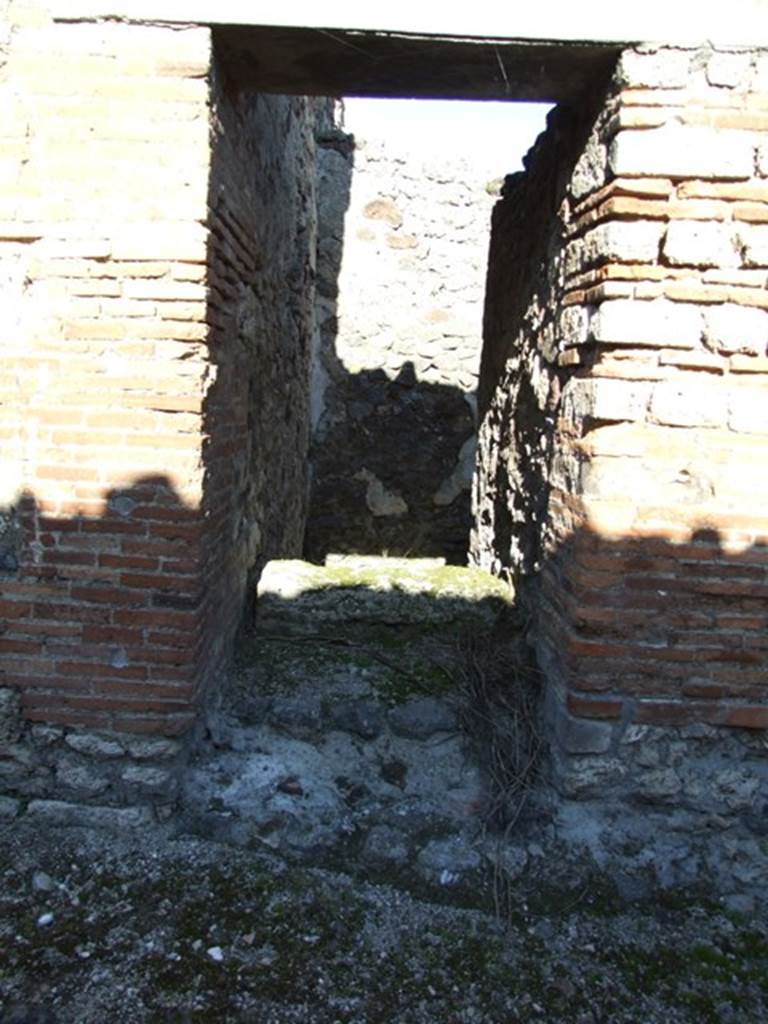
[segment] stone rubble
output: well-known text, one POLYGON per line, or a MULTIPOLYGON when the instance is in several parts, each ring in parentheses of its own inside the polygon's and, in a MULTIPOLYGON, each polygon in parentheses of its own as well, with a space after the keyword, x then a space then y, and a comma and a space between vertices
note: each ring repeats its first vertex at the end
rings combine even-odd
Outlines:
POLYGON ((293 861, 328 865, 452 893, 481 892, 489 877, 502 878, 507 886, 523 878, 584 877, 598 871, 628 900, 642 898, 659 888, 711 886, 735 900, 762 900, 759 881, 766 867, 764 811, 760 799, 765 764, 761 737, 694 725, 674 729, 588 720, 541 708, 555 722, 554 739, 532 783, 525 811, 510 829, 500 831, 490 812, 498 795, 480 745, 469 729, 456 640, 462 630, 475 635, 492 628, 505 605, 498 581, 486 576, 486 594, 474 570, 449 569, 424 560, 349 558, 323 568, 290 561, 268 564, 264 574, 256 629, 243 645, 228 697, 209 716, 209 739, 196 751, 186 778, 179 824, 181 831, 252 849, 268 848, 293 861), (416 613, 425 592, 433 591, 433 616, 419 623, 416 613))
POLYGON ((453 887, 479 880, 484 858, 473 844, 484 823, 488 784, 459 721, 456 691, 441 663, 453 652, 456 635, 463 629, 489 628, 510 595, 492 577, 426 560, 350 558, 324 568, 289 561, 268 564, 262 579, 254 645, 240 661, 234 694, 219 712, 211 734, 215 741, 197 752, 188 774, 183 797, 184 819, 192 832, 255 848, 265 844, 291 857, 321 861, 338 857, 350 866, 356 859, 368 869, 417 876, 437 886, 453 887), (420 615, 427 595, 431 595, 432 614, 420 615), (318 662, 318 650, 331 656, 318 662), (251 689, 260 695, 255 705, 251 689))

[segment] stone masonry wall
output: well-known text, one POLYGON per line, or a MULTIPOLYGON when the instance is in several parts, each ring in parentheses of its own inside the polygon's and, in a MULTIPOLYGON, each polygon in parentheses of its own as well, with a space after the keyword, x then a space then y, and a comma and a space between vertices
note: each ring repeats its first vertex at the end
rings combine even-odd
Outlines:
POLYGON ((494 207, 489 255, 478 400, 480 420, 478 466, 473 493, 474 519, 471 543, 472 559, 487 570, 519 584, 540 570, 546 549, 556 545, 559 520, 550 515, 552 480, 556 465, 555 441, 561 385, 571 371, 558 365, 559 324, 571 315, 563 310, 566 244, 562 205, 575 164, 584 147, 594 115, 556 108, 548 115, 547 130, 524 159, 525 171, 505 177, 501 201, 494 207))
POLYGON ((320 561, 330 552, 381 553, 444 556, 454 562, 465 563, 470 522, 469 490, 474 460, 474 417, 483 290, 491 201, 482 172, 460 157, 431 164, 398 149, 397 140, 356 140, 328 125, 321 135, 318 162, 319 209, 317 327, 313 374, 312 496, 306 550, 311 560, 320 561))
MULTIPOLYGON (((767 136, 768 54, 757 52, 639 48, 624 54, 606 103, 567 182, 543 209, 558 212, 538 250, 549 269, 549 295, 534 284, 509 320, 491 270, 481 391, 484 414, 473 548, 476 561, 522 580, 535 616, 535 641, 546 680, 555 782, 566 796, 630 802, 649 811, 676 808, 682 828, 731 828, 736 860, 753 847, 768 797, 768 677, 765 666, 766 566, 765 478, 757 469, 767 441, 768 262, 764 236, 768 225, 767 136), (508 394, 529 395, 515 413, 508 394)), ((534 183, 512 182, 496 216, 495 251, 511 262, 530 250, 530 241, 515 234, 524 219, 504 204, 535 194, 534 183)), ((541 220, 542 207, 527 208, 541 220)))
MULTIPOLYGON (((54 23, 35 2, 1 3, 0 288, 5 316, 0 384, 0 437, 4 466, 0 499, 0 786, 14 796, 0 807, 67 821, 74 803, 90 802, 117 822, 120 803, 134 801, 169 807, 197 709, 225 655, 254 578, 267 558, 298 552, 306 503, 305 468, 315 237, 312 132, 321 124, 324 167, 349 172, 350 148, 314 102, 239 95, 214 60, 210 30, 118 23, 54 23)), ((479 399, 481 422, 472 558, 496 573, 514 576, 533 613, 531 634, 544 673, 553 783, 576 803, 651 809, 630 819, 640 851, 653 825, 676 814, 674 829, 728 830, 729 869, 751 872, 768 802, 766 476, 759 471, 768 433, 768 53, 640 48, 625 53, 606 98, 554 116, 523 177, 508 179, 494 222, 479 399)), ((321 331, 314 350, 317 483, 310 551, 364 541, 371 549, 459 556, 460 507, 471 445, 472 358, 463 313, 480 292, 453 272, 443 224, 477 256, 460 255, 462 272, 483 255, 469 243, 478 222, 469 189, 437 170, 424 171, 439 210, 417 221, 419 176, 368 151, 361 164, 358 228, 340 232, 348 195, 332 196, 319 249, 321 331), (384 284, 382 311, 362 322, 347 304, 373 269, 384 284), (419 284, 394 291, 404 266, 419 284)))

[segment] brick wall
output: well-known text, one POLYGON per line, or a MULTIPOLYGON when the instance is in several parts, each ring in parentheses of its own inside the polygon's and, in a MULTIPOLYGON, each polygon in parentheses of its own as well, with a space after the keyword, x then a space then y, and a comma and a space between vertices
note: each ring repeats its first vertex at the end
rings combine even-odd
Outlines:
POLYGON ((213 670, 222 663, 245 608, 252 608, 259 573, 269 559, 300 555, 307 511, 309 424, 309 372, 313 315, 316 226, 314 125, 327 101, 242 93, 227 89, 224 69, 217 65, 214 80, 213 140, 210 197, 209 299, 211 382, 204 410, 205 591, 208 615, 206 660, 213 670))
MULTIPOLYGON (((0 683, 21 696, 27 721, 93 729, 176 734, 189 729, 204 684, 221 665, 251 585, 265 559, 298 551, 306 506, 307 394, 315 246, 312 127, 318 108, 307 100, 240 96, 214 65, 210 30, 115 23, 52 23, 30 3, 12 3, 3 22, 0 97, 8 114, 1 123, 0 284, 6 316, 0 387, 0 434, 4 463, 0 525, 0 683)), ((645 48, 626 53, 607 94, 577 111, 559 112, 529 160, 529 174, 510 179, 495 214, 480 391, 482 419, 473 552, 476 562, 521 580, 535 613, 535 640, 545 674, 562 787, 578 794, 584 777, 634 786, 638 729, 732 728, 740 734, 766 728, 766 485, 760 462, 766 441, 768 281, 768 54, 645 48)), ((109 786, 130 786, 115 767, 109 786)))
POLYGON ((308 389, 315 239, 313 100, 238 95, 215 63, 210 30, 122 24, 55 24, 34 6, 16 3, 10 9, 0 90, 11 116, 3 119, 0 286, 10 312, 0 383, 0 437, 6 469, 2 482, 0 683, 20 691, 27 720, 95 729, 176 734, 190 728, 205 686, 224 664, 251 585, 266 559, 300 552, 307 499, 308 389))
POLYGON ((32 720, 143 731, 175 732, 187 727, 198 678, 195 673, 200 606, 200 578, 194 543, 199 534, 201 412, 206 388, 205 226, 209 158, 208 111, 209 31, 201 28, 179 30, 114 24, 55 26, 29 5, 12 5, 0 91, 4 109, 0 246, 3 284, 14 308, 2 364, 0 422, 9 469, 4 479, 4 499, 14 495, 23 530, 20 568, 2 578, 2 681, 22 690, 25 713, 32 720))
MULTIPOLYGON (((536 610, 538 652, 546 673, 561 753, 616 755, 611 783, 623 779, 622 744, 638 726, 685 727, 695 723, 761 729, 768 727, 768 675, 765 668, 768 583, 766 481, 760 467, 767 442, 768 359, 768 262, 765 237, 768 224, 768 55, 764 53, 643 49, 624 54, 606 103, 567 180, 555 180, 547 199, 549 222, 536 245, 542 273, 510 315, 499 290, 489 295, 481 476, 476 497, 475 559, 498 571, 539 575, 529 594, 536 610), (509 390, 526 398, 515 413, 509 390), (578 726, 583 719, 595 720, 592 731, 578 726)), ((496 249, 517 260, 533 243, 516 235, 521 217, 501 203, 496 249)), ((544 163, 558 154, 555 127, 537 155, 544 163)), ((510 182, 510 200, 536 194, 532 182, 510 182)))

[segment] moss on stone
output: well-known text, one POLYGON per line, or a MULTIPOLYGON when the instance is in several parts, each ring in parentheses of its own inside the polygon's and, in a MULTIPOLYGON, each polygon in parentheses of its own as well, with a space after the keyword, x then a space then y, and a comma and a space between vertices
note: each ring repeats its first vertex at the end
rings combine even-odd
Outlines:
POLYGON ((417 623, 489 622, 512 601, 511 589, 504 582, 478 569, 426 563, 422 560, 366 558, 339 562, 323 567, 296 560, 272 561, 266 566, 259 585, 257 609, 258 622, 271 621, 311 623, 351 621, 417 623))

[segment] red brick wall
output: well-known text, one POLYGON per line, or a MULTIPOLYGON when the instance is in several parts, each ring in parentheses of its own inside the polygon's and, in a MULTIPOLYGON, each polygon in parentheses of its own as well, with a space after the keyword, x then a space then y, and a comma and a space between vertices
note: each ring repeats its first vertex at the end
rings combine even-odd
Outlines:
POLYGON ((213 136, 209 211, 210 239, 208 261, 211 384, 204 406, 204 585, 207 627, 204 672, 214 672, 224 663, 233 636, 245 612, 252 610, 258 576, 268 559, 300 555, 307 507, 310 343, 313 319, 316 212, 314 189, 314 100, 238 92, 227 88, 226 70, 217 65, 213 90, 213 136))
MULTIPOLYGON (((569 179, 556 194, 544 227, 543 269, 521 301, 523 310, 497 328, 494 377, 485 381, 489 396, 477 507, 476 558, 498 571, 537 578, 529 592, 537 612, 537 641, 542 662, 557 698, 574 716, 671 726, 692 722, 768 728, 768 573, 768 482, 762 466, 768 440, 768 163, 766 56, 665 51, 626 54, 607 102, 569 179), (522 411, 506 398, 527 388, 537 393, 538 427, 526 433, 522 411), (521 514, 519 494, 506 481, 536 492, 535 518, 521 514)), ((506 246, 512 261, 525 241, 511 237, 506 246)), ((557 142, 553 135, 542 145, 554 154, 557 142)))
POLYGON ((306 507, 307 406, 315 235, 313 101, 229 93, 213 59, 211 33, 206 28, 176 29, 111 23, 54 25, 30 6, 12 33, 2 85, 12 118, 3 121, 5 193, 0 228, 0 287, 15 316, 0 376, 0 435, 10 469, 0 501, 15 508, 22 533, 19 571, 3 570, 0 682, 21 689, 25 714, 32 720, 97 728, 178 733, 191 726, 204 688, 224 666, 251 587, 267 558, 300 552, 306 507))
MULTIPOLYGON (((17 7, 0 80, 3 149, 0 158, 0 288, 6 313, 0 388, 0 436, 6 464, 0 502, 16 504, 22 529, 21 566, 1 576, 0 681, 21 690, 27 716, 36 720, 141 731, 178 732, 190 726, 202 683, 221 665, 243 604, 264 559, 298 550, 306 507, 307 379, 314 244, 311 107, 307 101, 227 96, 212 70, 210 31, 108 23, 53 25, 31 5, 17 7)), ((560 699, 576 716, 665 724, 694 720, 753 727, 768 726, 765 700, 767 487, 760 462, 767 437, 768 67, 765 54, 627 53, 600 117, 554 128, 540 152, 553 158, 539 229, 524 241, 524 291, 490 328, 497 347, 485 361, 475 558, 495 571, 537 575, 538 644, 560 699)))
POLYGON ((574 441, 574 455, 581 461, 581 497, 586 526, 577 538, 565 576, 567 599, 555 628, 570 680, 569 708, 575 713, 600 717, 631 716, 634 722, 671 725, 692 721, 763 728, 768 726, 768 672, 766 665, 768 610, 768 478, 759 470, 768 444, 768 292, 768 183, 763 152, 768 135, 767 88, 747 54, 730 55, 726 87, 721 55, 713 54, 707 70, 670 89, 662 76, 656 88, 635 85, 649 80, 647 59, 630 56, 605 142, 609 149, 610 181, 576 205, 568 234, 589 249, 589 236, 603 225, 626 226, 656 242, 656 252, 616 248, 585 259, 568 281, 564 302, 587 305, 591 324, 586 344, 569 350, 585 383, 589 379, 595 404, 574 441))
POLYGON ((139 731, 177 732, 189 726, 197 686, 201 616, 200 536, 202 409, 206 386, 206 206, 209 162, 208 121, 210 41, 207 29, 178 30, 112 24, 55 26, 29 8, 14 29, 0 87, 10 118, 2 117, 4 188, 0 229, 0 273, 18 311, 6 336, 0 379, 0 430, 8 467, 2 500, 18 496, 23 538, 20 571, 0 577, 4 626, 0 640, 0 680, 22 690, 25 713, 32 720, 139 731))

